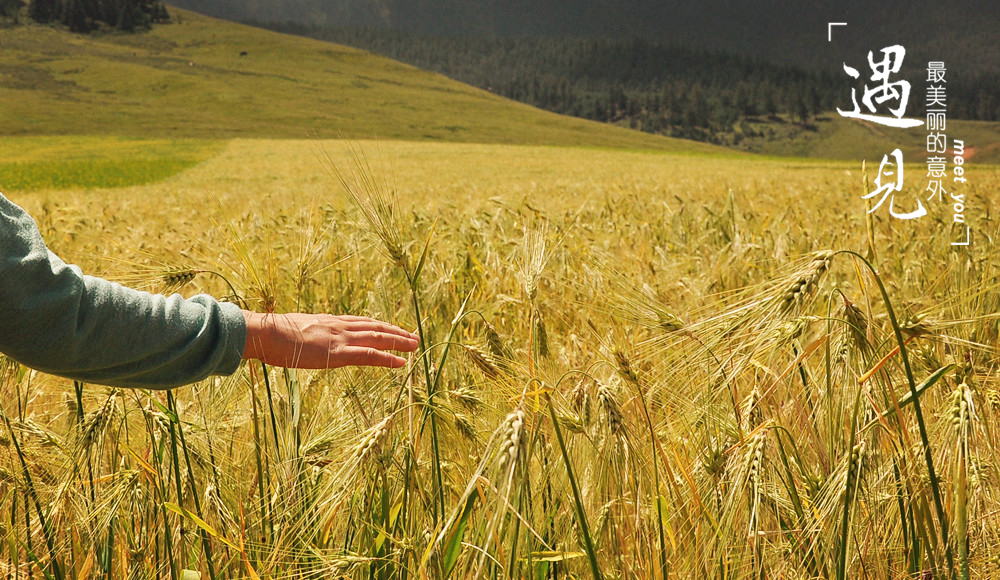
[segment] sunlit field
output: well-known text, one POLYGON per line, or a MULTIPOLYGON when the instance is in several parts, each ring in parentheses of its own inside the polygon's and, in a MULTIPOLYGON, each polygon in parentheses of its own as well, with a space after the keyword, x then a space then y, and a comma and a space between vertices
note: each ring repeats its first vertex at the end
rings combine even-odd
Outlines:
MULTIPOLYGON (((23 152, 0 165, 0 189, 34 216, 51 249, 87 272, 147 290, 213 295, 259 311, 352 313, 380 318, 420 332, 423 348, 400 370, 290 371, 246 363, 238 373, 165 392, 106 388, 45 376, 5 360, 0 377, 0 494, 3 574, 11 578, 483 578, 956 578, 1000 575, 998 320, 1000 312, 996 168, 972 166, 962 193, 972 244, 953 222, 954 200, 927 201, 920 165, 910 168, 897 211, 923 199, 930 214, 911 223, 889 218, 888 201, 866 221, 862 164, 538 146, 287 140, 162 141, 56 138, 0 141, 0 150, 23 152), (45 177, 45 163, 68 163, 65 151, 82 151, 81 175, 63 183, 45 177)), ((869 180, 874 181, 879 160, 868 160, 869 180)))

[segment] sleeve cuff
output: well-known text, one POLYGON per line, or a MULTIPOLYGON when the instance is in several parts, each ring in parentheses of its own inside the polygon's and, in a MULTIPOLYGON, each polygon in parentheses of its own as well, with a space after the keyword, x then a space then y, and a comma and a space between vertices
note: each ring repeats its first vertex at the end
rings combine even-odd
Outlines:
POLYGON ((239 367, 243 359, 247 333, 246 322, 241 308, 235 304, 223 302, 219 304, 222 315, 222 320, 227 338, 227 343, 224 357, 214 374, 227 375, 234 373, 239 367))

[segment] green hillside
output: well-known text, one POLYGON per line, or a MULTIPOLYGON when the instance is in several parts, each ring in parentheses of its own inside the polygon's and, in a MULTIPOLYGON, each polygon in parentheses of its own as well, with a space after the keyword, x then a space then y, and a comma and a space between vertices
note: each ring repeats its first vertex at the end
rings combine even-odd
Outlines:
POLYGON ((270 32, 173 9, 174 22, 141 34, 77 35, 45 26, 31 25, 0 29, 0 135, 101 135, 167 138, 210 138, 257 137, 278 138, 337 137, 564 145, 579 145, 710 152, 722 149, 685 141, 654 136, 544 112, 434 74, 347 47, 270 32))
MULTIPOLYGON (((898 147, 908 163, 923 163, 928 156, 926 143, 928 131, 925 126, 908 129, 898 129, 841 117, 836 112, 818 117, 806 125, 781 121, 764 121, 750 124, 751 129, 760 136, 743 139, 740 148, 757 153, 785 157, 802 157, 847 160, 878 160, 898 147)), ((1000 123, 983 121, 965 121, 948 119, 945 133, 948 137, 947 148, 951 152, 954 139, 963 140, 965 147, 965 159, 976 164, 1000 164, 1000 123)))

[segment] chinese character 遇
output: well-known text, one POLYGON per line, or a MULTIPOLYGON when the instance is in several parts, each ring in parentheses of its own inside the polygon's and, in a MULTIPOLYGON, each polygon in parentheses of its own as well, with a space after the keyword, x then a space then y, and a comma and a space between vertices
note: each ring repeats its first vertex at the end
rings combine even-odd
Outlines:
POLYGON ((914 219, 926 215, 927 211, 919 200, 917 209, 908 213, 896 213, 894 209, 894 192, 901 191, 903 183, 903 159, 901 151, 897 148, 892 153, 895 162, 889 160, 889 156, 884 154, 879 170, 879 174, 875 181, 877 189, 865 195, 862 199, 869 199, 881 193, 882 197, 867 213, 873 212, 881 206, 887 197, 893 196, 890 200, 890 214, 899 219, 914 219), (892 177, 894 172, 887 169, 887 165, 895 165, 896 171, 895 182, 882 183, 882 177, 892 177))
MULTIPOLYGON (((890 74, 899 72, 905 55, 905 49, 900 44, 881 49, 885 57, 879 62, 875 62, 872 50, 868 54, 868 61, 873 73, 870 80, 880 83, 871 88, 866 84, 862 102, 871 113, 876 113, 876 104, 881 105, 889 101, 898 100, 899 107, 887 109, 894 117, 862 113, 856 98, 856 89, 852 88, 853 111, 846 112, 838 108, 838 113, 845 117, 865 120, 896 128, 908 128, 922 125, 923 121, 902 118, 909 98, 910 84, 905 80, 889 83, 890 74)), ((844 71, 854 79, 860 78, 860 72, 844 63, 844 71)))

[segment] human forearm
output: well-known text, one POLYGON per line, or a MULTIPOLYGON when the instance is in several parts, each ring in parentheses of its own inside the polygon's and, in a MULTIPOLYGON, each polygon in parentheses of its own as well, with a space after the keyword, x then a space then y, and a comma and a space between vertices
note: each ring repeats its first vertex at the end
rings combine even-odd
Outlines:
POLYGON ((229 374, 238 368, 245 341, 245 323, 237 306, 218 302, 204 295, 186 301, 179 296, 165 297, 132 290, 102 279, 86 276, 47 251, 32 219, 22 210, 0 194, 0 351, 34 369, 89 382, 121 386, 168 388, 201 380, 212 374, 229 374))
POLYGON ((355 365, 400 367, 406 360, 385 350, 412 351, 418 347, 418 336, 392 325, 363 317, 320 314, 262 314, 250 312, 203 295, 186 300, 177 295, 166 297, 129 289, 103 279, 86 276, 48 251, 33 221, 24 211, 0 195, 0 352, 38 370, 89 382, 121 386, 167 388, 201 380, 212 374, 230 374, 238 368, 241 358, 254 358, 278 366, 316 369, 355 365))

